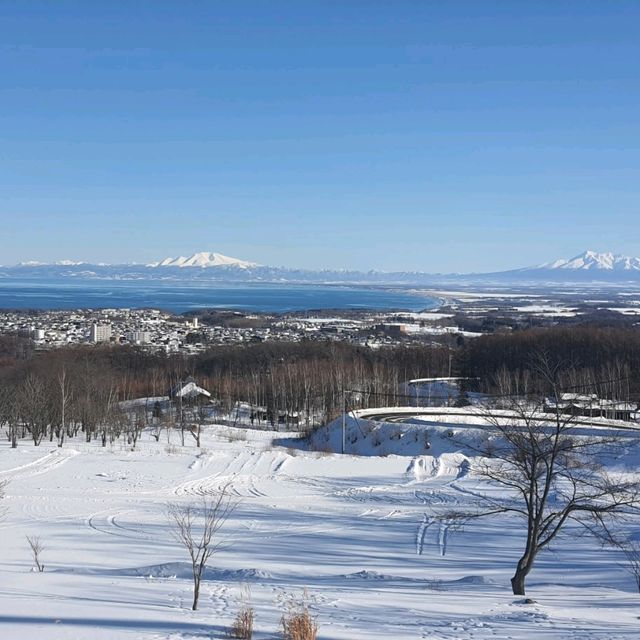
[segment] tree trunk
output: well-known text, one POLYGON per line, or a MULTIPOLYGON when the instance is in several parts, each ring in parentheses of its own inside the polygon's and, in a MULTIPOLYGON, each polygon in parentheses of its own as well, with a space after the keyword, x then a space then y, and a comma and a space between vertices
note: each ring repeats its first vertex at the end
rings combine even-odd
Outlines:
POLYGON ((517 565, 516 572, 511 580, 512 590, 514 595, 525 595, 525 581, 533 566, 535 558, 535 554, 530 553, 522 557, 517 565))
POLYGON ((525 595, 525 581, 527 573, 525 570, 518 569, 511 580, 512 590, 514 595, 525 595))
POLYGON ((200 576, 194 576, 194 592, 193 599, 192 610, 197 610, 199 598, 200 584, 200 576))

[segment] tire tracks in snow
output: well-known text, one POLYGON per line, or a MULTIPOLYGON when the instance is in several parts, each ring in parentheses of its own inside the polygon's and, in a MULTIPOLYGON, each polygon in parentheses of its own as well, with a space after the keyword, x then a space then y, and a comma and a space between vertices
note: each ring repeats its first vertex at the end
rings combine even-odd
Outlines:
POLYGON ((126 526, 120 523, 121 517, 127 513, 135 513, 139 514, 139 510, 129 509, 104 509, 90 515, 85 521, 87 526, 97 532, 115 537, 136 540, 143 540, 152 541, 153 537, 149 532, 142 529, 138 525, 130 526, 126 526))

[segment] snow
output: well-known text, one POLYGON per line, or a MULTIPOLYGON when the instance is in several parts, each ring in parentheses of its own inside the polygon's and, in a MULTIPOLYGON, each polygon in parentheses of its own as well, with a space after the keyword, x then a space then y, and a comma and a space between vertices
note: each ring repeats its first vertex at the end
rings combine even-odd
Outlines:
POLYGON ((167 258, 159 262, 153 263, 147 266, 154 267, 199 267, 203 268, 225 266, 231 266, 244 269, 258 266, 257 264, 213 252, 198 252, 189 257, 167 258))
POLYGON ((563 316, 571 317, 577 315, 577 309, 556 305, 541 305, 543 304, 536 305, 530 304, 532 305, 527 305, 514 307, 514 310, 521 313, 529 313, 542 316, 550 316, 548 317, 563 316))
POLYGON ((17 266, 24 267, 29 267, 52 266, 81 266, 89 263, 82 261, 77 261, 66 259, 62 259, 52 263, 48 263, 34 260, 21 262, 17 266))
POLYGON ((210 392, 199 386, 195 382, 191 381, 184 384, 174 390, 174 396, 178 398, 193 398, 200 395, 204 396, 209 397, 211 396, 210 392))
MULTIPOLYGON (((60 449, 44 442, 39 448, 23 441, 15 451, 0 442, 0 479, 8 479, 0 552, 0 634, 3 638, 74 639, 81 638, 222 639, 238 607, 244 585, 250 586, 258 640, 275 639, 285 601, 307 589, 323 640, 350 640, 361 638, 460 640, 494 638, 618 639, 638 637, 638 595, 616 552, 601 549, 592 539, 570 535, 541 557, 530 579, 530 604, 510 594, 509 581, 523 541, 520 521, 496 518, 479 521, 456 533, 438 515, 451 508, 465 506, 484 485, 473 473, 473 457, 449 436, 465 425, 453 410, 442 408, 438 422, 403 424, 348 419, 350 439, 366 424, 380 436, 379 446, 363 439, 348 443, 348 456, 329 452, 341 443, 340 421, 318 433, 328 452, 306 450, 296 435, 207 425, 201 449, 179 446, 179 434, 157 443, 145 433, 135 452, 120 442, 109 448, 75 439, 60 449), (228 484, 240 503, 224 530, 229 543, 213 558, 204 580, 200 611, 190 612, 190 581, 186 555, 171 538, 166 512, 167 503, 190 503, 228 484), (45 573, 33 573, 25 538, 28 533, 42 536, 45 573), (360 445, 367 456, 352 455, 360 445)), ((626 457, 617 463, 627 469, 637 468, 637 448, 630 439, 626 457)), ((480 433, 478 421, 470 419, 464 432, 471 440, 480 433)))
POLYGON ((540 265, 536 268, 555 270, 559 269, 570 270, 595 270, 618 271, 636 271, 640 270, 640 258, 617 255, 610 253, 600 253, 588 250, 583 253, 576 256, 568 260, 562 259, 540 265))
POLYGON ((608 307, 608 310, 612 311, 617 312, 624 315, 640 315, 640 307, 608 307))
POLYGON ((391 315, 402 319, 406 318, 410 318, 416 320, 433 321, 437 321, 447 319, 454 317, 454 314, 449 313, 427 312, 404 312, 400 313, 394 314, 391 315))

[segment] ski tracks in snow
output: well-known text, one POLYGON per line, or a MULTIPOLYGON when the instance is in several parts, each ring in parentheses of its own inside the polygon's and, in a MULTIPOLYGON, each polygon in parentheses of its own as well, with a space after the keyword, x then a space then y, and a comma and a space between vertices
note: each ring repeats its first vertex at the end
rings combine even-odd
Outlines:
POLYGON ((433 525, 437 525, 436 539, 440 555, 444 557, 446 555, 449 531, 451 522, 445 520, 441 520, 424 514, 423 519, 418 528, 416 536, 416 555, 422 555, 425 545, 425 540, 427 532, 433 525))
POLYGON ((71 449, 57 449, 29 463, 15 467, 11 469, 0 471, 0 480, 7 480, 11 481, 20 480, 47 473, 54 470, 63 465, 75 456, 79 455, 78 451, 71 449))
MULTIPOLYGON (((436 458, 418 458, 413 460, 407 472, 413 472, 416 482, 437 484, 437 488, 430 488, 424 491, 416 490, 413 495, 426 506, 431 507, 434 512, 443 506, 459 504, 459 499, 450 493, 450 489, 456 489, 455 483, 469 474, 470 464, 467 458, 461 454, 444 454, 436 458)), ((429 530, 436 528, 435 539, 440 556, 446 555, 449 534, 452 523, 450 519, 438 517, 435 513, 424 513, 422 521, 419 523, 415 539, 416 555, 422 555, 424 550, 426 537, 429 530)))
POLYGON ((234 496, 242 498, 262 498, 270 496, 259 486, 265 482, 274 481, 289 458, 288 454, 281 452, 251 450, 242 452, 238 455, 228 459, 223 467, 215 473, 184 482, 173 488, 173 494, 177 496, 206 496, 216 494, 226 487, 234 496))

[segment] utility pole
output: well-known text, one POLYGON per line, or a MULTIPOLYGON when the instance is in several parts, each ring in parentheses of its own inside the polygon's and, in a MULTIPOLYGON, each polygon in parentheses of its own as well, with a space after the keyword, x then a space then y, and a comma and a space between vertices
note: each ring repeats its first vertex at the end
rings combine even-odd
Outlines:
POLYGON ((61 393, 61 429, 58 446, 62 448, 65 435, 65 412, 67 400, 66 377, 66 371, 64 367, 59 375, 59 381, 61 393))
POLYGON ((347 408, 346 395, 346 391, 343 386, 342 393, 343 391, 343 402, 342 425, 342 454, 346 453, 345 452, 346 446, 346 414, 347 408))
POLYGON ((185 442, 184 424, 183 417, 183 398, 182 394, 183 388, 183 383, 181 379, 178 384, 179 384, 179 417, 181 429, 181 443, 184 448, 185 442))

